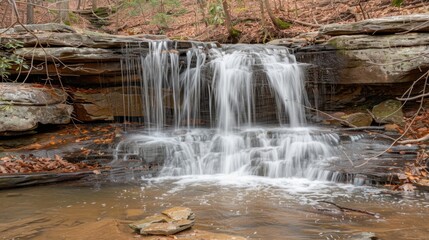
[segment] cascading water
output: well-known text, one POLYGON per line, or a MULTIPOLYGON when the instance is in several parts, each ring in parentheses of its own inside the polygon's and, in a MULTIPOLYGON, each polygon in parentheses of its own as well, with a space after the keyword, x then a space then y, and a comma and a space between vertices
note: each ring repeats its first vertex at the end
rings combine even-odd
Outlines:
POLYGON ((333 174, 319 169, 330 158, 334 156, 334 146, 338 145, 339 139, 337 135, 303 127, 305 123, 305 113, 304 108, 306 97, 301 69, 294 56, 285 48, 250 45, 230 46, 222 49, 216 48, 206 49, 195 47, 186 52, 186 61, 181 61, 177 51, 171 48, 167 42, 150 42, 149 53, 140 55, 140 63, 127 59, 124 64, 132 63, 139 71, 142 100, 145 104, 145 133, 132 133, 117 146, 117 163, 136 156, 144 162, 163 162, 159 176, 201 175, 214 174, 253 175, 275 178, 298 177, 326 180, 333 178, 333 174), (266 106, 276 109, 277 125, 260 127, 257 117, 262 96, 256 94, 262 83, 269 86, 270 97, 274 106, 266 106), (197 127, 202 111, 210 113, 210 124, 213 128, 206 129, 197 127), (166 108, 173 108, 172 114, 174 129, 166 128, 166 108))

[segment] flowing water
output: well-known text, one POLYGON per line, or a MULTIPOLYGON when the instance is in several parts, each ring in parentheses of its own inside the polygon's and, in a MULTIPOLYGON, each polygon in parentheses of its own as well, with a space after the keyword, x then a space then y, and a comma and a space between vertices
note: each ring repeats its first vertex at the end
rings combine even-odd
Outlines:
MULTIPOLYGON (((108 183, 96 178, 89 182, 79 182, 1 191, 0 200, 0 233, 4 240, 19 237, 37 239, 134 239, 124 222, 113 222, 108 219, 130 220, 135 218, 126 215, 128 210, 137 209, 144 212, 140 218, 174 206, 186 206, 193 209, 197 217, 195 228, 240 235, 252 239, 371 239, 376 236, 382 239, 427 239, 427 225, 425 220, 429 217, 429 195, 425 193, 394 193, 378 188, 341 183, 338 173, 325 170, 327 165, 342 158, 343 144, 338 134, 329 130, 307 126, 304 107, 307 103, 301 67, 287 49, 256 46, 231 46, 223 48, 207 48, 196 45, 183 55, 167 42, 151 42, 149 53, 135 53, 135 49, 129 49, 130 56, 123 59, 124 92, 138 92, 142 98, 124 99, 124 109, 130 109, 139 101, 144 103, 141 110, 144 114, 143 129, 129 129, 115 149, 116 156, 111 165, 138 167, 145 164, 161 165, 160 171, 153 175, 126 182, 112 176, 112 182, 108 183), (354 212, 345 213, 329 204, 319 201, 328 201, 346 207, 377 213, 376 216, 354 212), (134 76, 140 79, 136 86, 134 76)), ((354 142, 360 140, 358 135, 349 141, 349 149, 353 149, 354 142)))

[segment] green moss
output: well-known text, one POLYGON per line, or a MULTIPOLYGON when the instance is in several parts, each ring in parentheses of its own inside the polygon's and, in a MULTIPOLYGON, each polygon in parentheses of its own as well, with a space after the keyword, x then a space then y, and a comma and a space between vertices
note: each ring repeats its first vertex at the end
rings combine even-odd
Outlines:
POLYGON ((234 28, 232 28, 229 33, 232 38, 238 38, 241 34, 242 32, 234 28))
POLYGON ((291 27, 292 25, 292 23, 286 22, 278 18, 276 18, 274 22, 277 27, 281 29, 287 29, 291 27))

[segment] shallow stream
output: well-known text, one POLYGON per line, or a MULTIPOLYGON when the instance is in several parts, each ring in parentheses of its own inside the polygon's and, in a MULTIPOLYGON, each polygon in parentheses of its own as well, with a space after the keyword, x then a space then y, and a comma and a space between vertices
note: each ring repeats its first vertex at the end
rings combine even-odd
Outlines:
POLYGON ((383 239, 427 239, 427 220, 429 216, 429 193, 396 193, 378 188, 309 180, 300 178, 276 179, 253 176, 211 175, 213 176, 187 176, 175 178, 147 179, 138 184, 119 184, 83 181, 1 191, 0 199, 0 231, 3 239, 28 239, 134 239, 134 235, 126 227, 127 221, 142 218, 174 206, 184 206, 192 208, 196 215, 196 229, 239 235, 253 239, 370 239, 371 235, 383 239), (353 212, 343 213, 331 205, 318 201, 327 201, 346 207, 377 213, 377 216, 353 212), (118 231, 111 232, 116 227, 118 231))

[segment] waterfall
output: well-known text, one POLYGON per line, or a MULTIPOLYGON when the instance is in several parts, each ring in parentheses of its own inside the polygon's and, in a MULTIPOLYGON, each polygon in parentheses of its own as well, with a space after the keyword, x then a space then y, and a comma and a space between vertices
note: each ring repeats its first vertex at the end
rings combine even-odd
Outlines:
MULTIPOLYGON (((237 45, 220 48, 202 48, 195 45, 183 55, 168 42, 149 42, 149 52, 138 55, 139 61, 126 59, 123 64, 133 64, 125 69, 138 69, 137 73, 140 77, 140 89, 144 110, 145 133, 134 131, 116 147, 117 158, 115 162, 125 161, 131 156, 137 156, 143 163, 161 162, 163 166, 159 176, 171 176, 213 174, 256 175, 274 178, 293 177, 301 177, 326 180, 332 178, 332 174, 320 169, 335 153, 334 147, 340 142, 337 135, 305 127, 305 114, 304 107, 306 100, 302 71, 294 56, 286 48, 257 45, 237 45), (270 109, 274 109, 275 125, 269 125, 259 122, 259 115, 270 109), (204 116, 203 112, 210 117, 205 116, 212 128, 198 128, 204 116), (174 128, 165 128, 168 124, 169 115, 174 128)), ((128 85, 128 81, 123 82, 128 85)))

